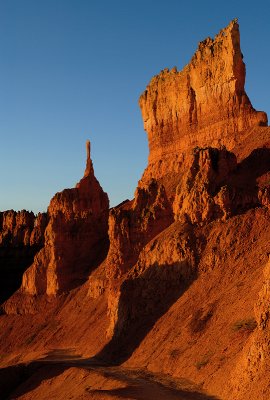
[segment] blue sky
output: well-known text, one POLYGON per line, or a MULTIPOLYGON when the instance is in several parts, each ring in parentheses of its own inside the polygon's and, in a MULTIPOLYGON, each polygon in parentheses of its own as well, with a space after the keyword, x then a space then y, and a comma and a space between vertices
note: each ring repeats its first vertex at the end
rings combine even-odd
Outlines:
POLYGON ((270 32, 269 16, 270 8, 267 1, 182 1, 138 0, 134 1, 108 0, 0 0, 0 203, 0 210, 13 209, 27 209, 36 212, 46 210, 53 193, 75 185, 83 175, 85 164, 85 142, 88 137, 92 143, 92 156, 96 175, 105 191, 109 194, 111 205, 115 205, 127 198, 132 198, 137 184, 147 163, 148 147, 137 100, 154 74, 164 68, 176 66, 180 69, 188 63, 199 42, 208 36, 212 37, 232 19, 238 17, 240 26, 242 51, 247 68, 246 90, 255 108, 270 112, 269 46, 270 32))

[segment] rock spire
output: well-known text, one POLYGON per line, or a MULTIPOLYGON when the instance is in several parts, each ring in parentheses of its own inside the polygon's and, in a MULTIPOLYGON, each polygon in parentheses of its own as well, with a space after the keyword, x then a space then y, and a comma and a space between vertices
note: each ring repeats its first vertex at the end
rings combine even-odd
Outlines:
POLYGON ((86 177, 93 173, 93 166, 91 158, 91 145, 90 140, 87 140, 86 143, 86 152, 87 156, 86 163, 86 168, 84 173, 84 177, 86 177))

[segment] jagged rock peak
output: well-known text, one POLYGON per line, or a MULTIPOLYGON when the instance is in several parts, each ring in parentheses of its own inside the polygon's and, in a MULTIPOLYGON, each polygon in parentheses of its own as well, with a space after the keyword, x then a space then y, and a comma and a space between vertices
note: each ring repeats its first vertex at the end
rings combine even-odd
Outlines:
MULTIPOLYGON (((267 115, 263 112, 257 112, 253 107, 244 89, 246 72, 240 45, 239 25, 235 19, 213 39, 208 38, 198 44, 198 48, 188 65, 184 67, 179 73, 176 68, 163 70, 159 75, 153 77, 139 101, 144 122, 144 127, 147 132, 150 152, 149 157, 149 163, 155 163, 169 156, 171 161, 182 152, 196 147, 215 146, 225 145, 228 149, 232 149, 237 141, 243 138, 244 133, 247 129, 256 125, 267 126, 267 115)), ((158 177, 158 171, 151 177, 158 177)))

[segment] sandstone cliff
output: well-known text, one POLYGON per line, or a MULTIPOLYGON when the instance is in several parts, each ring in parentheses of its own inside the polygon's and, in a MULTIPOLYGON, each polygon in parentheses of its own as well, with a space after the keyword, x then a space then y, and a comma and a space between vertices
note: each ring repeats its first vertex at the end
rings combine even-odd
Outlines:
POLYGON ((149 150, 149 164, 144 174, 143 180, 164 178, 168 185, 172 184, 174 174, 180 172, 185 153, 197 146, 201 147, 210 146, 218 147, 223 144, 230 150, 245 137, 249 128, 260 125, 267 126, 267 117, 265 113, 255 111, 244 89, 245 81, 245 66, 240 46, 240 38, 238 22, 234 20, 213 39, 208 38, 200 42, 197 50, 188 65, 179 73, 175 67, 171 70, 166 69, 153 78, 140 98, 139 102, 142 112, 144 127, 148 134, 149 150))

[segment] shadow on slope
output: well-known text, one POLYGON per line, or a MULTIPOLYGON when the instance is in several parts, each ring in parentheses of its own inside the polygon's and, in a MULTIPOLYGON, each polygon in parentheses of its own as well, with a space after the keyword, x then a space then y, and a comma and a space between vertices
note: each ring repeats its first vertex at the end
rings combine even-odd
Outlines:
POLYGON ((257 148, 252 151, 249 156, 244 159, 238 164, 237 169, 234 177, 233 175, 233 180, 236 178, 240 185, 243 185, 245 188, 256 187, 258 178, 270 171, 270 149, 266 148, 257 148))
MULTIPOLYGON (((113 396, 117 396, 122 399, 147 400, 154 397, 163 400, 218 400, 218 398, 201 392, 190 382, 183 380, 176 380, 164 375, 150 373, 140 370, 130 370, 122 368, 111 368, 100 365, 91 360, 75 359, 71 360, 53 361, 44 359, 43 361, 36 361, 26 365, 19 365, 0 369, 0 391, 2 400, 7 400, 19 397, 31 392, 39 387, 42 382, 43 388, 43 394, 46 386, 46 380, 50 380, 48 384, 50 389, 55 388, 59 388, 59 381, 53 382, 49 379, 56 378, 70 368, 77 368, 80 375, 80 369, 88 370, 88 375, 84 375, 84 379, 81 383, 81 391, 90 394, 103 395, 109 399, 113 396), (108 383, 112 383, 114 387, 109 389, 97 388, 95 383, 97 374, 104 377, 108 383)), ((69 392, 69 399, 76 399, 76 393, 69 392)), ((63 395, 63 388, 61 385, 60 390, 63 395)))
MULTIPOLYGON (((63 268, 61 272, 63 275, 63 280, 65 280, 65 276, 72 277, 68 283, 68 287, 64 291, 68 292, 81 286, 87 281, 89 277, 99 266, 106 259, 109 249, 109 239, 107 235, 105 238, 99 240, 90 248, 86 254, 82 253, 76 256, 76 262, 73 263, 68 271, 63 268)), ((66 262, 69 263, 68 257, 66 257, 66 262)), ((76 247, 76 243, 72 245, 76 247)), ((78 251, 78 248, 75 249, 78 251)))
POLYGON ((65 366, 57 365, 50 365, 50 368, 46 367, 40 362, 34 362, 27 364, 21 364, 0 369, 0 391, 2 400, 7 400, 15 398, 13 393, 16 391, 16 397, 24 394, 30 391, 39 386, 42 381, 46 379, 52 378, 60 374, 65 370, 65 366), (18 390, 21 386, 22 384, 22 389, 18 390))
POLYGON ((117 398, 124 399, 147 400, 157 396, 158 400, 218 400, 218 398, 213 396, 197 392, 192 392, 184 390, 168 388, 167 386, 159 385, 160 387, 153 392, 153 388, 149 386, 149 391, 146 392, 144 387, 140 385, 135 386, 131 385, 127 387, 109 390, 97 390, 91 391, 91 393, 104 394, 109 400, 110 396, 117 396, 117 398))
POLYGON ((114 332, 111 340, 96 357, 99 359, 108 361, 113 365, 119 365, 127 360, 141 343, 145 337, 155 324, 184 293, 196 277, 196 273, 193 270, 190 262, 186 259, 172 264, 160 265, 156 263, 149 267, 145 272, 138 276, 132 277, 124 281, 121 285, 119 298, 116 302, 116 313, 117 321, 114 327, 114 332))
POLYGON ((16 290, 18 290, 21 284, 23 274, 26 270, 32 263, 36 254, 40 250, 40 246, 24 246, 0 245, 0 263, 1 265, 0 270, 1 274, 0 289, 0 304, 4 303, 16 290))

